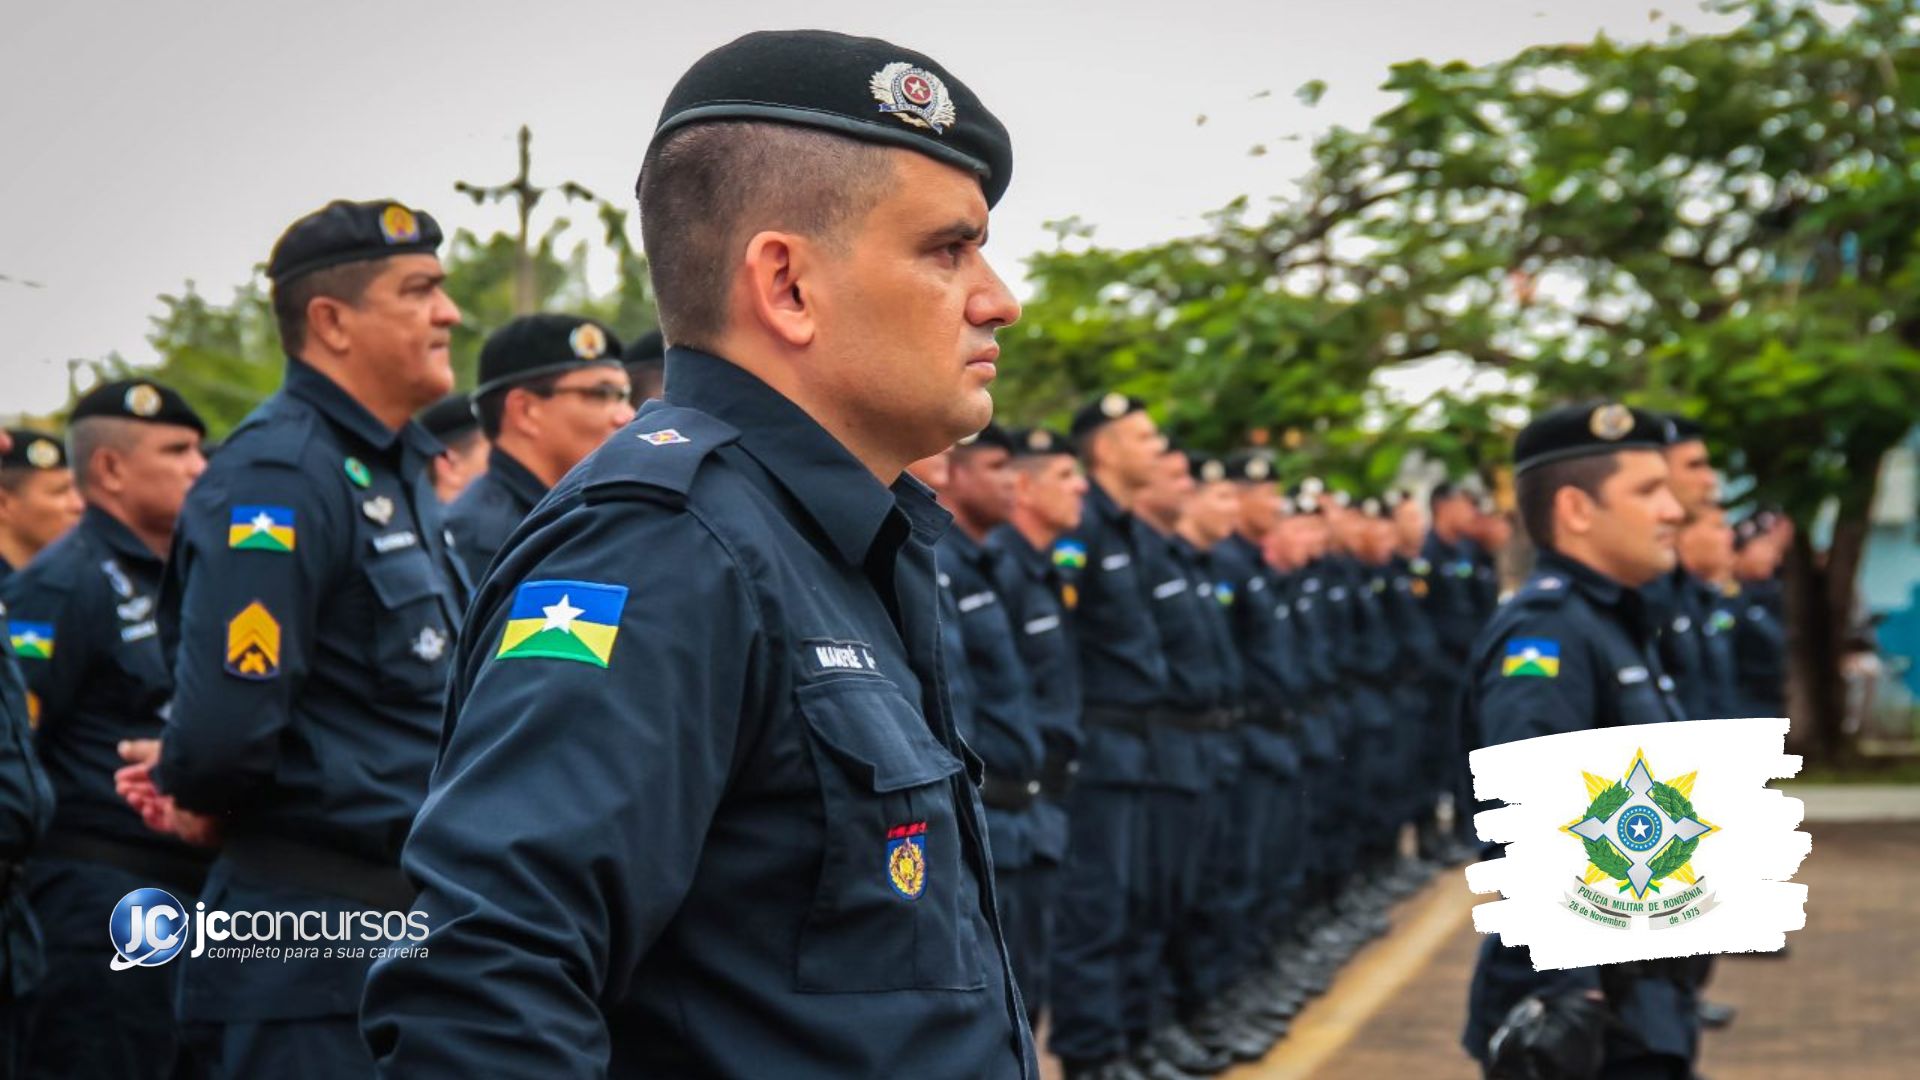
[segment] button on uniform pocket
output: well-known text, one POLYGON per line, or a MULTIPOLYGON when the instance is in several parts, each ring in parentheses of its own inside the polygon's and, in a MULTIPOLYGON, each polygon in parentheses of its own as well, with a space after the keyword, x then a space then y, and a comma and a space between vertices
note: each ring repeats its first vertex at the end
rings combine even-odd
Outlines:
POLYGON ((364 568, 375 597, 375 626, 369 629, 379 686, 404 693, 438 693, 444 685, 453 642, 432 561, 424 550, 418 548, 373 557, 364 568))
POLYGON ((834 992, 983 988, 985 971, 973 916, 980 887, 964 857, 955 798, 963 762, 935 739, 919 714, 890 682, 844 677, 801 686, 796 694, 806 725, 825 818, 826 843, 815 898, 800 937, 796 984, 800 990, 834 992))

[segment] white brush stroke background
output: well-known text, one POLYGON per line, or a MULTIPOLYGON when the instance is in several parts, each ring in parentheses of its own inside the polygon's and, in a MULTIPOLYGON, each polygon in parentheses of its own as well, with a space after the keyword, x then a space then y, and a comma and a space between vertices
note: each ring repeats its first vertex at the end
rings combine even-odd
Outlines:
MULTIPOLYGON (((1787 931, 1804 928, 1807 886, 1789 882, 1810 850, 1811 836, 1797 829, 1805 816, 1802 803, 1764 785, 1797 774, 1802 759, 1782 753, 1789 720, 1775 718, 1700 721, 1571 732, 1484 748, 1469 754, 1476 798, 1508 804, 1476 815, 1475 826, 1483 841, 1508 844, 1505 857, 1467 867, 1468 886, 1477 893, 1499 892, 1506 898, 1474 909, 1476 930, 1500 934, 1504 945, 1529 947, 1536 971, 1643 959, 1781 949, 1787 931), (1720 830, 1704 838, 1690 863, 1700 883, 1720 905, 1693 922, 1653 932, 1648 925, 1625 930, 1595 925, 1567 910, 1564 895, 1572 891, 1587 865, 1580 841, 1560 829, 1583 814, 1589 802, 1582 772, 1621 781, 1637 752, 1643 752, 1655 779, 1664 782, 1697 771, 1691 799, 1698 816, 1720 830)), ((1607 879, 1592 888, 1609 891, 1617 884, 1607 879)), ((1676 878, 1663 890, 1673 896, 1676 878)))

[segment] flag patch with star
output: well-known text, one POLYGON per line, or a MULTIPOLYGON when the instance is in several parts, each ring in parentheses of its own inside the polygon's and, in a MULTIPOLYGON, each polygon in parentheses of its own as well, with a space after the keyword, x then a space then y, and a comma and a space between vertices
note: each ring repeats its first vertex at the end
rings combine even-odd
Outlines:
POLYGON ((495 659, 546 658, 579 662, 607 669, 628 591, 624 586, 567 580, 527 581, 517 589, 495 659))
POLYGON ((1087 549, 1084 543, 1074 540, 1062 540, 1056 544, 1052 552, 1052 558, 1055 566, 1064 569, 1085 569, 1088 560, 1087 549))
POLYGON ((1560 667, 1560 648, 1558 642, 1550 639, 1517 638, 1510 641, 1502 665, 1502 675, 1508 677, 1534 677, 1557 678, 1560 667))
POLYGON ((231 511, 229 530, 229 547, 233 549, 288 553, 294 549, 296 540, 294 511, 289 507, 265 505, 235 505, 231 511))
POLYGON ((10 623, 10 639, 13 650, 20 659, 50 660, 52 656, 54 647, 54 628, 52 623, 16 621, 10 623))

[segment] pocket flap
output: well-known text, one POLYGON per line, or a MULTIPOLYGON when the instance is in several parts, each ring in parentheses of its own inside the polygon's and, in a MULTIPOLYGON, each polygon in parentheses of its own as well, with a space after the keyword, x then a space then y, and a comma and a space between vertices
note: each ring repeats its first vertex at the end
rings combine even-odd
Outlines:
POLYGON ((393 611, 411 602, 436 594, 436 588, 432 565, 426 552, 417 549, 373 560, 366 567, 369 580, 382 606, 393 611))
POLYGON ((799 704, 815 736, 878 794, 931 784, 951 776, 962 769, 961 761, 935 740, 921 716, 894 686, 867 679, 840 679, 801 686, 798 691, 799 704))

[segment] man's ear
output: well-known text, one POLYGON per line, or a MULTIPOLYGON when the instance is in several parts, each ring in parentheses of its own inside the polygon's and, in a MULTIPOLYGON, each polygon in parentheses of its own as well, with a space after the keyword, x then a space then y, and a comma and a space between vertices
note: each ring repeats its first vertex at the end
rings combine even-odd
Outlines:
POLYGON ((1591 532, 1597 507, 1593 498, 1580 488, 1570 484, 1560 487, 1554 494, 1556 535, 1584 535, 1591 532))
POLYGON ((768 230, 757 234, 748 241, 740 272, 745 281, 736 284, 745 289, 748 308, 756 322, 790 347, 801 348, 811 344, 817 329, 815 319, 817 309, 808 292, 818 283, 811 273, 812 267, 806 238, 768 230))
POLYGON ((339 299, 323 296, 315 296, 308 302, 306 327, 307 339, 333 353, 345 353, 350 347, 351 335, 345 324, 346 304, 339 299))

